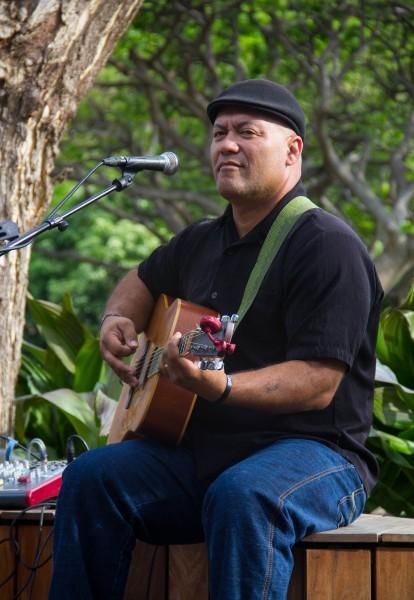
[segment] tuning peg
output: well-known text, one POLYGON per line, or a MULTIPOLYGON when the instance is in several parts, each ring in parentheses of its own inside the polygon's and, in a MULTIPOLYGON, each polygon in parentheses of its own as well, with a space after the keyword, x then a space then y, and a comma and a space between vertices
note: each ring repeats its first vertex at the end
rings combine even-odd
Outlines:
POLYGON ((202 330, 206 333, 218 333, 222 328, 222 324, 219 318, 207 315, 201 318, 199 325, 202 330))

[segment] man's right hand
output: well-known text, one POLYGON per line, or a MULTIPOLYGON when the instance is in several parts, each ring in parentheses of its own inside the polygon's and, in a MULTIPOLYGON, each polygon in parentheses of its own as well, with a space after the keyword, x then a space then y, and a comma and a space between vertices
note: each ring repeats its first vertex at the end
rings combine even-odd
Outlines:
POLYGON ((100 333, 100 350, 103 358, 122 381, 132 386, 136 386, 139 383, 136 377, 134 368, 124 363, 122 359, 134 353, 138 345, 134 322, 129 318, 111 315, 105 318, 100 333))

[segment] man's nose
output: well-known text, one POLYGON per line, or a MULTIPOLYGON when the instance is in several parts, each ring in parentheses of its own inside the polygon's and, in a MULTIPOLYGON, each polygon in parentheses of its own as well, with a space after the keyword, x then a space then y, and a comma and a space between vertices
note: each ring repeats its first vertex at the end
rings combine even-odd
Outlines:
POLYGON ((237 136, 230 132, 220 140, 219 145, 219 149, 221 153, 237 153, 239 150, 239 145, 238 141, 237 136))

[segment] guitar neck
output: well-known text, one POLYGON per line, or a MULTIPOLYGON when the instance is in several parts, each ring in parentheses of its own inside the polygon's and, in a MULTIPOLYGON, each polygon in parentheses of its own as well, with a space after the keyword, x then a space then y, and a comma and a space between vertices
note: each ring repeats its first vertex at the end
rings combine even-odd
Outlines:
MULTIPOLYGON (((155 375, 159 373, 159 369, 162 355, 166 347, 166 346, 153 348, 151 356, 149 360, 148 365, 147 371, 145 377, 146 380, 155 375)), ((185 355, 190 354, 191 342, 195 335, 198 335, 198 331, 194 330, 183 334, 181 339, 178 345, 179 355, 185 355)), ((137 365, 137 374, 139 378, 139 372, 143 365, 143 360, 141 360, 139 365, 137 365)))

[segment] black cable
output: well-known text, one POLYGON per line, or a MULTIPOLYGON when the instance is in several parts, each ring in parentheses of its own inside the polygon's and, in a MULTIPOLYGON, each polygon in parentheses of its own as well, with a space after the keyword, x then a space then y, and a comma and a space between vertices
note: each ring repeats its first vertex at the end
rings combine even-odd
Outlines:
MULTIPOLYGON (((4 579, 0 581, 0 589, 6 585, 10 580, 14 578, 17 572, 17 567, 15 566, 12 572, 4 579)), ((9 536, 0 540, 0 545, 4 543, 9 542, 12 544, 16 544, 17 543, 15 539, 9 536)))
POLYGON ((39 569, 49 562, 52 557, 52 553, 44 560, 40 563, 40 558, 48 543, 53 533, 53 526, 42 542, 42 534, 43 528, 40 526, 37 542, 37 546, 34 558, 30 566, 21 562, 30 572, 30 573, 26 581, 21 588, 17 591, 13 597, 13 600, 17 600, 25 590, 30 587, 28 600, 32 598, 33 589, 38 569, 39 569))
POLYGON ((45 219, 46 222, 56 215, 58 211, 74 194, 79 188, 99 167, 103 165, 103 161, 101 161, 92 169, 91 169, 83 179, 77 183, 75 187, 68 193, 66 197, 61 200, 58 204, 45 219))
POLYGON ((75 451, 74 442, 75 440, 79 440, 83 446, 85 450, 85 451, 89 451, 89 447, 85 440, 79 435, 77 434, 72 434, 67 438, 66 449, 66 457, 68 464, 74 460, 75 456, 75 451))
POLYGON ((155 547, 152 554, 150 563, 147 581, 146 592, 145 598, 150 598, 150 594, 153 580, 154 570, 157 554, 159 550, 160 546, 155 546, 155 547))
MULTIPOLYGON (((16 526, 17 522, 21 519, 23 515, 33 510, 41 508, 56 508, 56 501, 49 501, 47 502, 43 502, 36 504, 32 505, 21 510, 18 514, 11 522, 9 527, 10 533, 10 538, 13 538, 12 533, 12 529, 16 526)), ((15 535, 14 537, 16 549, 15 552, 17 560, 22 564, 25 568, 30 569, 30 565, 28 565, 22 560, 21 555, 19 542, 17 540, 15 535)), ((41 519, 41 523, 38 523, 41 529, 43 525, 43 520, 44 512, 43 510, 40 517, 41 519)))
POLYGON ((50 531, 47 535, 42 543, 40 543, 31 567, 31 572, 26 582, 23 587, 19 590, 13 598, 13 600, 17 600, 22 593, 30 586, 28 600, 31 600, 32 596, 37 573, 37 571, 48 563, 52 558, 52 553, 45 559, 40 563, 40 558, 50 539, 53 533, 53 526, 50 531))
MULTIPOLYGON (((53 534, 54 530, 54 526, 51 526, 50 529, 49 533, 48 533, 39 549, 39 555, 37 559, 35 560, 39 560, 42 553, 53 534)), ((49 562, 52 558, 53 554, 51 553, 50 555, 41 562, 37 564, 36 565, 35 569, 37 569, 41 568, 49 562)))
MULTIPOLYGON (((45 565, 51 559, 52 554, 39 564, 41 555, 47 544, 53 532, 53 526, 43 542, 41 539, 43 527, 44 511, 48 508, 53 508, 57 505, 55 501, 48 501, 29 506, 21 510, 15 518, 10 522, 10 536, 7 538, 14 546, 15 559, 17 564, 13 572, 8 577, 6 583, 17 573, 18 565, 20 564, 31 572, 29 576, 24 584, 13 596, 12 600, 17 600, 21 595, 34 581, 36 570, 45 565), (39 523, 39 533, 35 557, 31 564, 28 564, 22 559, 20 545, 17 539, 17 533, 13 534, 13 528, 16 527, 17 521, 21 519, 23 515, 35 509, 42 508, 39 523)), ((33 593, 30 590, 30 595, 33 593)))
MULTIPOLYGON (((42 224, 47 223, 50 225, 49 229, 57 226, 60 230, 60 224, 65 223, 62 220, 61 223, 54 223, 53 220, 58 211, 74 194, 79 188, 98 168, 105 163, 101 161, 92 169, 91 169, 83 179, 75 185, 75 186, 58 204, 50 213, 44 220, 42 224)), ((8 250, 8 251, 15 250, 19 250, 33 243, 36 236, 33 236, 25 242, 22 242, 13 246, 14 247, 8 250)), ((2 246, 3 251, 4 249, 7 253, 7 243, 5 246, 2 246)), ((67 227, 67 223, 64 228, 62 226, 62 230, 67 227)))
MULTIPOLYGON (((30 571, 29 576, 23 585, 13 596, 12 600, 17 600, 21 595, 30 585, 29 600, 31 600, 37 570, 46 565, 52 558, 52 553, 47 556, 43 561, 39 562, 43 552, 53 534, 53 526, 51 526, 50 530, 42 542, 42 529, 40 529, 37 544, 36 553, 32 563, 30 565, 25 563, 22 559, 21 556, 20 546, 15 537, 7 537, 0 540, 0 544, 9 541, 15 546, 15 555, 16 561, 30 571)), ((8 576, 0 582, 0 589, 16 576, 18 570, 17 565, 8 576)))
MULTIPOLYGON (((10 442, 11 440, 15 442, 15 447, 24 451, 27 452, 27 447, 22 444, 16 440, 15 440, 9 436, 4 434, 0 434, 0 439, 2 439, 6 441, 6 442, 10 442)), ((32 451, 30 453, 36 460, 40 461, 40 457, 32 451)))

